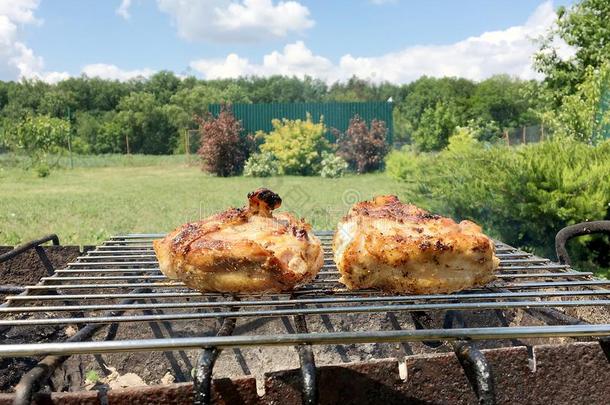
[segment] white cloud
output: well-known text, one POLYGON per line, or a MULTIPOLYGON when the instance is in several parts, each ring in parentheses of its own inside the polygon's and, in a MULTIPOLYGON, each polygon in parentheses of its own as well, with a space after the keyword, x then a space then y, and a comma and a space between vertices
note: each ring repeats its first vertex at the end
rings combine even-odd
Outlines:
POLYGON ((242 58, 235 54, 230 54, 224 59, 216 59, 208 60, 204 59, 193 61, 190 65, 193 69, 203 74, 206 78, 215 79, 253 75, 262 76, 274 75, 303 76, 308 75, 317 77, 332 78, 336 74, 335 69, 331 61, 323 57, 314 55, 301 40, 295 43, 286 45, 282 52, 275 51, 264 56, 262 65, 251 64, 248 59, 242 58))
MULTIPOLYGON (((282 74, 299 76, 308 75, 329 81, 345 80, 354 75, 377 82, 384 81, 399 83, 413 81, 422 75, 435 76, 457 76, 480 80, 499 73, 505 73, 527 79, 538 77, 532 66, 532 57, 538 47, 533 40, 543 35, 553 23, 556 17, 552 2, 548 1, 538 7, 523 25, 511 27, 503 30, 491 31, 447 45, 413 46, 394 52, 379 56, 354 56, 349 54, 342 56, 336 65, 328 59, 314 54, 300 41, 285 46, 283 52, 274 51, 264 56, 262 64, 256 64, 235 54, 231 54, 224 59, 202 59, 191 62, 191 67, 207 78, 234 77, 248 75, 263 75, 282 74)), ((565 45, 564 54, 569 54, 570 49, 565 45)))
POLYGON ((130 0, 122 0, 118 8, 115 10, 116 14, 122 17, 127 20, 128 19, 130 19, 131 15, 130 16, 129 10, 131 6, 132 1, 130 0))
POLYGON ((314 26, 314 21, 310 19, 309 9, 296 1, 280 1, 276 4, 271 0, 157 0, 158 6, 160 10, 170 15, 180 37, 193 41, 199 40, 217 42, 252 42, 272 38, 284 37, 290 33, 295 32, 299 33, 314 26))
POLYGON ((97 77, 105 79, 124 81, 136 78, 146 78, 154 74, 154 70, 146 68, 142 69, 124 70, 112 64, 107 64, 99 63, 97 64, 90 64, 83 67, 82 73, 89 77, 97 77))
POLYGON ((36 55, 21 39, 20 27, 29 24, 39 24, 43 22, 35 17, 35 12, 39 4, 39 0, 2 0, 0 4, 0 79, 13 79, 34 78, 51 82, 55 82, 67 78, 68 74, 64 72, 48 72, 44 70, 44 61, 42 57, 36 55))
POLYGON ((13 22, 21 24, 36 23, 40 23, 40 21, 35 17, 34 12, 37 8, 39 4, 39 0, 4 0, 0 2, 0 16, 4 16, 13 22))

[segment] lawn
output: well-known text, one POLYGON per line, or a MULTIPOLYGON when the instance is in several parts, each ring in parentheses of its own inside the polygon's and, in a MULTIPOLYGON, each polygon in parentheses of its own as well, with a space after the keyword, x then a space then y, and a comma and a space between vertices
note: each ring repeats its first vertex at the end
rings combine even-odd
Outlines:
POLYGON ((114 234, 137 232, 166 232, 185 222, 199 219, 230 206, 243 206, 246 202, 246 193, 258 187, 265 186, 279 193, 284 201, 281 209, 289 210, 311 222, 315 229, 332 229, 338 220, 353 202, 380 194, 389 193, 401 195, 402 186, 384 174, 352 175, 337 179, 326 179, 318 177, 298 177, 250 178, 240 177, 220 178, 204 174, 197 166, 187 166, 181 158, 136 158, 129 163, 119 159, 113 162, 114 166, 106 166, 105 159, 95 158, 77 162, 75 169, 55 169, 48 178, 38 178, 32 170, 27 171, 17 167, 0 166, 0 244, 13 245, 49 233, 57 233, 62 244, 90 244, 97 243, 114 234))

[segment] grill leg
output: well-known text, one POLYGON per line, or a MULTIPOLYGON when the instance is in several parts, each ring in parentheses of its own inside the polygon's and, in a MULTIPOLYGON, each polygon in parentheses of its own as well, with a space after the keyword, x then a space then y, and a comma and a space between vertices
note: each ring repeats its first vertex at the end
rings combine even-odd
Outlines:
POLYGON ((44 266, 48 276, 54 275, 55 271, 55 270, 43 247, 39 245, 34 248, 44 266))
MULTIPOLYGON (((302 399, 304 405, 314 405, 318 403, 318 396, 315 360, 311 345, 307 344, 301 344, 296 347, 299 357, 302 380, 302 399)), ((304 315, 295 315, 294 320, 297 332, 300 333, 308 333, 307 324, 304 315)))
POLYGON ((496 404, 494 392, 494 387, 491 369, 484 355, 473 343, 465 341, 456 341, 452 343, 455 353, 470 383, 474 390, 480 405, 491 405, 496 404))
POLYGON ((197 364, 196 369, 193 388, 193 393, 194 397, 193 402, 196 405, 207 405, 212 403, 211 393, 213 367, 220 351, 216 348, 204 348, 202 351, 197 364))
MULTIPOLYGON (((420 330, 424 329, 429 328, 433 321, 430 315, 424 311, 411 311, 411 317, 415 326, 416 330, 420 330)), ((441 346, 443 342, 435 340, 436 341, 422 341, 423 344, 431 348, 435 349, 441 346)))
POLYGON ((49 379, 57 367, 61 365, 69 356, 47 356, 36 365, 35 367, 22 377, 20 381, 15 388, 15 396, 13 401, 13 405, 26 405, 32 403, 34 394, 40 389, 42 384, 49 379))
MULTIPOLYGON (((455 353, 478 400, 480 405, 496 405, 492 370, 483 353, 477 348, 473 342, 460 340, 451 342, 455 353)), ((466 327, 463 317, 459 312, 450 310, 446 314, 444 321, 444 328, 451 328, 455 325, 459 328, 466 327)))
MULTIPOLYGON (((203 348, 196 367, 193 386, 193 404, 198 405, 208 405, 212 403, 212 382, 213 368, 220 352, 219 348, 213 347, 211 348, 203 348)), ((235 318, 224 318, 221 326, 216 336, 227 336, 231 335, 235 327, 236 322, 235 318)))

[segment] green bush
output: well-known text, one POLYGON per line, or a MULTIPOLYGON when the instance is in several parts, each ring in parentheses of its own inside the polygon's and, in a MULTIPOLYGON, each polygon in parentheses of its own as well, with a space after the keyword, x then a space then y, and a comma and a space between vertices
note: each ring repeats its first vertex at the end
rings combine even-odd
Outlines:
MULTIPOLYGON (((391 153, 387 159, 387 173, 394 178, 404 181, 412 200, 426 208, 459 219, 471 219, 481 224, 487 232, 505 242, 532 250, 545 256, 554 256, 554 237, 557 231, 568 225, 588 220, 609 219, 610 183, 607 178, 610 171, 610 140, 595 147, 567 139, 560 139, 514 148, 503 146, 485 146, 471 137, 466 130, 457 135, 450 138, 448 148, 437 154, 417 154, 408 149, 391 153)), ((591 242, 591 238, 582 238, 574 243, 574 253, 578 256, 591 242)))
POLYGON ((273 130, 267 134, 259 132, 256 136, 264 139, 264 143, 260 146, 261 152, 269 152, 278 159, 280 174, 297 175, 314 175, 319 173, 321 168, 322 152, 330 150, 330 145, 324 136, 326 130, 321 118, 320 123, 314 123, 309 114, 305 120, 285 120, 272 120, 273 130))
POLYGON ((50 167, 47 162, 42 161, 44 162, 40 162, 35 165, 35 169, 37 176, 41 178, 48 177, 50 174, 50 167))
POLYGON ((65 152, 68 142, 68 136, 70 129, 70 125, 68 121, 62 119, 41 115, 39 116, 27 115, 22 120, 3 130, 2 141, 13 153, 26 155, 30 159, 31 167, 34 167, 40 177, 45 177, 49 175, 50 169, 50 165, 48 161, 50 155, 60 155, 65 152))
POLYGON ((247 177, 267 177, 274 176, 279 174, 279 165, 277 160, 270 152, 264 152, 262 153, 256 153, 250 156, 246 162, 245 162, 243 175, 247 177))
POLYGON ((322 154, 321 169, 320 173, 321 177, 328 178, 336 178, 341 177, 346 173, 348 166, 347 161, 341 157, 329 152, 323 152, 322 154))

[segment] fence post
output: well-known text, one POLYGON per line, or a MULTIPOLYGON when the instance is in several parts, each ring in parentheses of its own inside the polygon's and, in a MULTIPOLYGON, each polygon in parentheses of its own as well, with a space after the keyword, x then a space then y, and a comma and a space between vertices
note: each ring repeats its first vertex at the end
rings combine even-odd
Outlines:
POLYGON ((544 140, 544 123, 545 122, 541 121, 541 132, 540 141, 543 142, 544 140))
POLYGON ((505 130, 504 133, 504 138, 505 136, 507 146, 510 146, 510 142, 508 130, 505 130))
POLYGON ((128 133, 125 134, 126 144, 126 151, 128 155, 130 154, 130 150, 129 139, 128 133))
POLYGON ((525 144, 526 144, 526 126, 523 126, 522 131, 522 143, 525 144))
POLYGON ((190 159, 189 152, 190 154, 189 141, 189 136, 188 129, 185 129, 184 134, 184 141, 186 160, 187 164, 190 164, 190 159))

